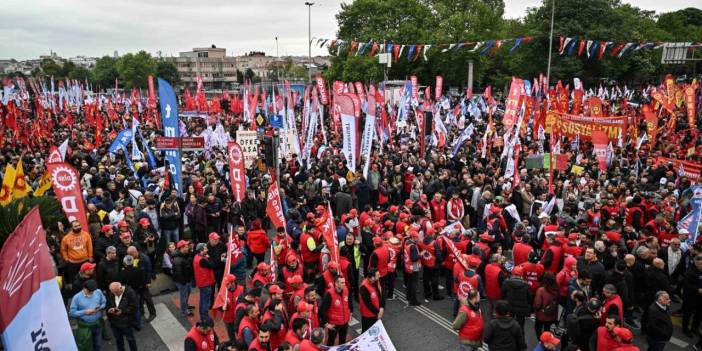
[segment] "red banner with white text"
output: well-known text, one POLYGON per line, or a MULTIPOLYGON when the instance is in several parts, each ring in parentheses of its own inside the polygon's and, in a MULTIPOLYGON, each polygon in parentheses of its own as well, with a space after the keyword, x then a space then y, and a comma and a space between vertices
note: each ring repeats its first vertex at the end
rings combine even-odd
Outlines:
POLYGON ((235 141, 229 141, 227 145, 227 152, 229 164, 229 170, 231 189, 232 187, 232 192, 237 202, 243 201, 245 197, 246 183, 245 174, 246 176, 244 155, 240 145, 235 141))
POLYGON ((51 163, 47 165, 48 169, 52 176, 52 186, 56 195, 57 201, 58 199, 70 223, 76 220, 80 222, 83 230, 87 231, 89 227, 87 220, 85 206, 82 193, 79 174, 70 164, 63 162, 58 163, 51 163))

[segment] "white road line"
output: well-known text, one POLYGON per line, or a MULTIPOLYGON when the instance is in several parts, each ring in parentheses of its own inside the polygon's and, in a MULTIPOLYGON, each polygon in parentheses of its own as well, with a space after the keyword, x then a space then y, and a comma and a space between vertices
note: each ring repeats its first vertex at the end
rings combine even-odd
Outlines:
MULTIPOLYGON (((414 306, 414 310, 416 311, 437 324, 441 327, 452 333, 455 335, 459 334, 453 328, 451 323, 449 321, 423 306, 414 306)), ((407 304, 407 301, 403 292, 398 291, 394 292, 398 295, 399 300, 407 304)))
POLYGON ((349 322, 349 326, 354 326, 360 323, 360 322, 353 317, 352 316, 349 322))
POLYGON ((358 328, 354 330, 356 331, 355 332, 359 335, 363 334, 362 333, 362 328, 358 328))
POLYGON ((670 342, 671 343, 683 349, 688 347, 689 345, 689 344, 682 340, 675 337, 671 337, 670 342))
POLYGON ((184 346, 183 341, 184 336, 187 332, 180 322, 173 315, 164 303, 159 303, 155 305, 157 317, 150 323, 169 350, 176 351, 182 351, 184 346))

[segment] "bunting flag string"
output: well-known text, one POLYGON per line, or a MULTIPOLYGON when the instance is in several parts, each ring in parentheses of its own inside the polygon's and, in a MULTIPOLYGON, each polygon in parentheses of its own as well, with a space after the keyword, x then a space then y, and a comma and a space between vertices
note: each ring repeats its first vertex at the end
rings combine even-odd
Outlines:
MULTIPOLYGON (((588 39, 573 37, 559 36, 559 47, 556 49, 560 56, 574 56, 583 57, 583 53, 586 59, 611 57, 620 59, 637 51, 645 50, 658 49, 662 48, 665 44, 684 44, 682 43, 669 42, 647 41, 616 42, 606 40, 588 39)), ((693 47, 699 47, 702 43, 701 41, 693 44, 685 43, 693 47)))

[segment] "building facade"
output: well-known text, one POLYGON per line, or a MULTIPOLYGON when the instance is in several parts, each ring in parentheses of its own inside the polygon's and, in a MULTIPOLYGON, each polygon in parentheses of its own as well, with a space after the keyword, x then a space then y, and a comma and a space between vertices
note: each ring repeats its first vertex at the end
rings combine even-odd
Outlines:
POLYGON ((237 84, 237 58, 226 55, 226 48, 218 48, 214 46, 207 48, 195 48, 191 51, 185 52, 180 52, 178 57, 165 58, 174 63, 180 76, 183 87, 193 89, 197 87, 197 76, 202 76, 203 88, 206 90, 217 90, 230 89, 237 84))

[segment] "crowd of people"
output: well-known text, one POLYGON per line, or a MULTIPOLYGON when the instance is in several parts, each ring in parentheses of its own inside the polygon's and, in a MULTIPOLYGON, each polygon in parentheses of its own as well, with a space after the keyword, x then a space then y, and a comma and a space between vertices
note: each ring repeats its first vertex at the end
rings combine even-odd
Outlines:
MULTIPOLYGON (((327 135, 316 133, 309 161, 296 154, 279 160, 279 178, 266 167, 262 142, 259 159, 247 170, 246 198, 236 202, 231 191, 226 149, 183 153, 182 195, 176 194, 163 157, 156 151, 156 169, 143 162, 129 163, 122 151, 108 153, 109 139, 98 145, 80 109, 48 113, 55 126, 52 138, 33 145, 20 142, 13 131, 5 128, 0 166, 24 162, 28 183, 36 187, 46 167, 45 160, 50 146, 69 139, 66 160, 80 172, 89 228, 83 228, 79 221, 54 223, 48 227, 48 243, 61 277, 70 317, 77 321, 76 339, 83 350, 100 350, 102 341, 115 338, 118 350, 138 350, 138 331, 157 316, 150 290, 157 273, 168 274, 178 289, 180 314, 196 322, 185 338, 184 350, 320 350, 322 345, 345 344, 352 312, 359 310, 363 332, 380 319, 398 284, 403 284, 411 307, 449 298, 461 350, 476 350, 485 344, 491 350, 526 350, 528 332, 537 338, 536 350, 634 350, 634 332, 645 337, 649 350, 663 350, 673 334, 672 313, 682 314, 683 333, 698 338, 702 312, 702 244, 690 236, 697 228, 680 229, 676 224, 690 212, 695 182, 671 163, 658 163, 658 156, 676 159, 692 146, 685 159, 693 163, 701 160, 695 125, 687 125, 682 108, 676 125, 668 123, 671 115, 661 115, 657 139, 638 143, 636 136, 646 132, 645 120, 636 117, 652 98, 641 88, 633 103, 603 98, 605 111, 634 117, 621 145, 614 145, 612 161, 603 172, 588 139, 559 138, 562 153, 584 170, 580 173, 545 168, 524 168, 526 156, 552 149, 553 136, 536 137, 526 116, 527 133, 522 135, 518 168, 513 177, 505 177, 506 159, 502 144, 483 137, 488 126, 499 139, 508 131, 501 121, 505 101, 497 95, 494 108, 459 116, 475 130, 454 154, 451 143, 420 146, 414 111, 398 117, 397 105, 377 104, 391 121, 390 138, 374 141, 368 173, 348 168, 342 149, 343 139, 330 115, 323 120, 327 135), (266 212, 268 186, 277 180, 286 224, 275 229, 266 212), (335 219, 337 248, 323 239, 324 221, 330 208, 335 219), (222 319, 228 335, 215 335, 214 319, 222 319), (199 292, 196 319, 190 293, 195 287, 199 292), (228 249, 234 251, 230 271, 224 271, 228 249), (226 304, 215 300, 220 289, 226 289, 226 304), (534 315, 534 328, 525 328, 525 320, 534 315), (678 311, 671 311, 671 300, 683 304, 678 311)), ((239 114, 225 113, 204 118, 183 118, 184 130, 194 136, 211 127, 210 119, 223 126, 234 140, 237 130, 251 125, 239 114)), ((122 107, 121 118, 104 125, 106 135, 139 117, 148 145, 162 132, 143 115, 122 107)), ((459 110, 467 96, 446 97, 450 106, 435 105, 443 115, 459 110)), ((448 124, 448 141, 455 141, 464 130, 448 124)), ((33 103, 18 107, 29 116, 37 112, 33 103)), ((0 115, 8 116, 12 101, 0 107, 0 115)), ((299 122, 303 110, 301 104, 295 108, 299 122)))

